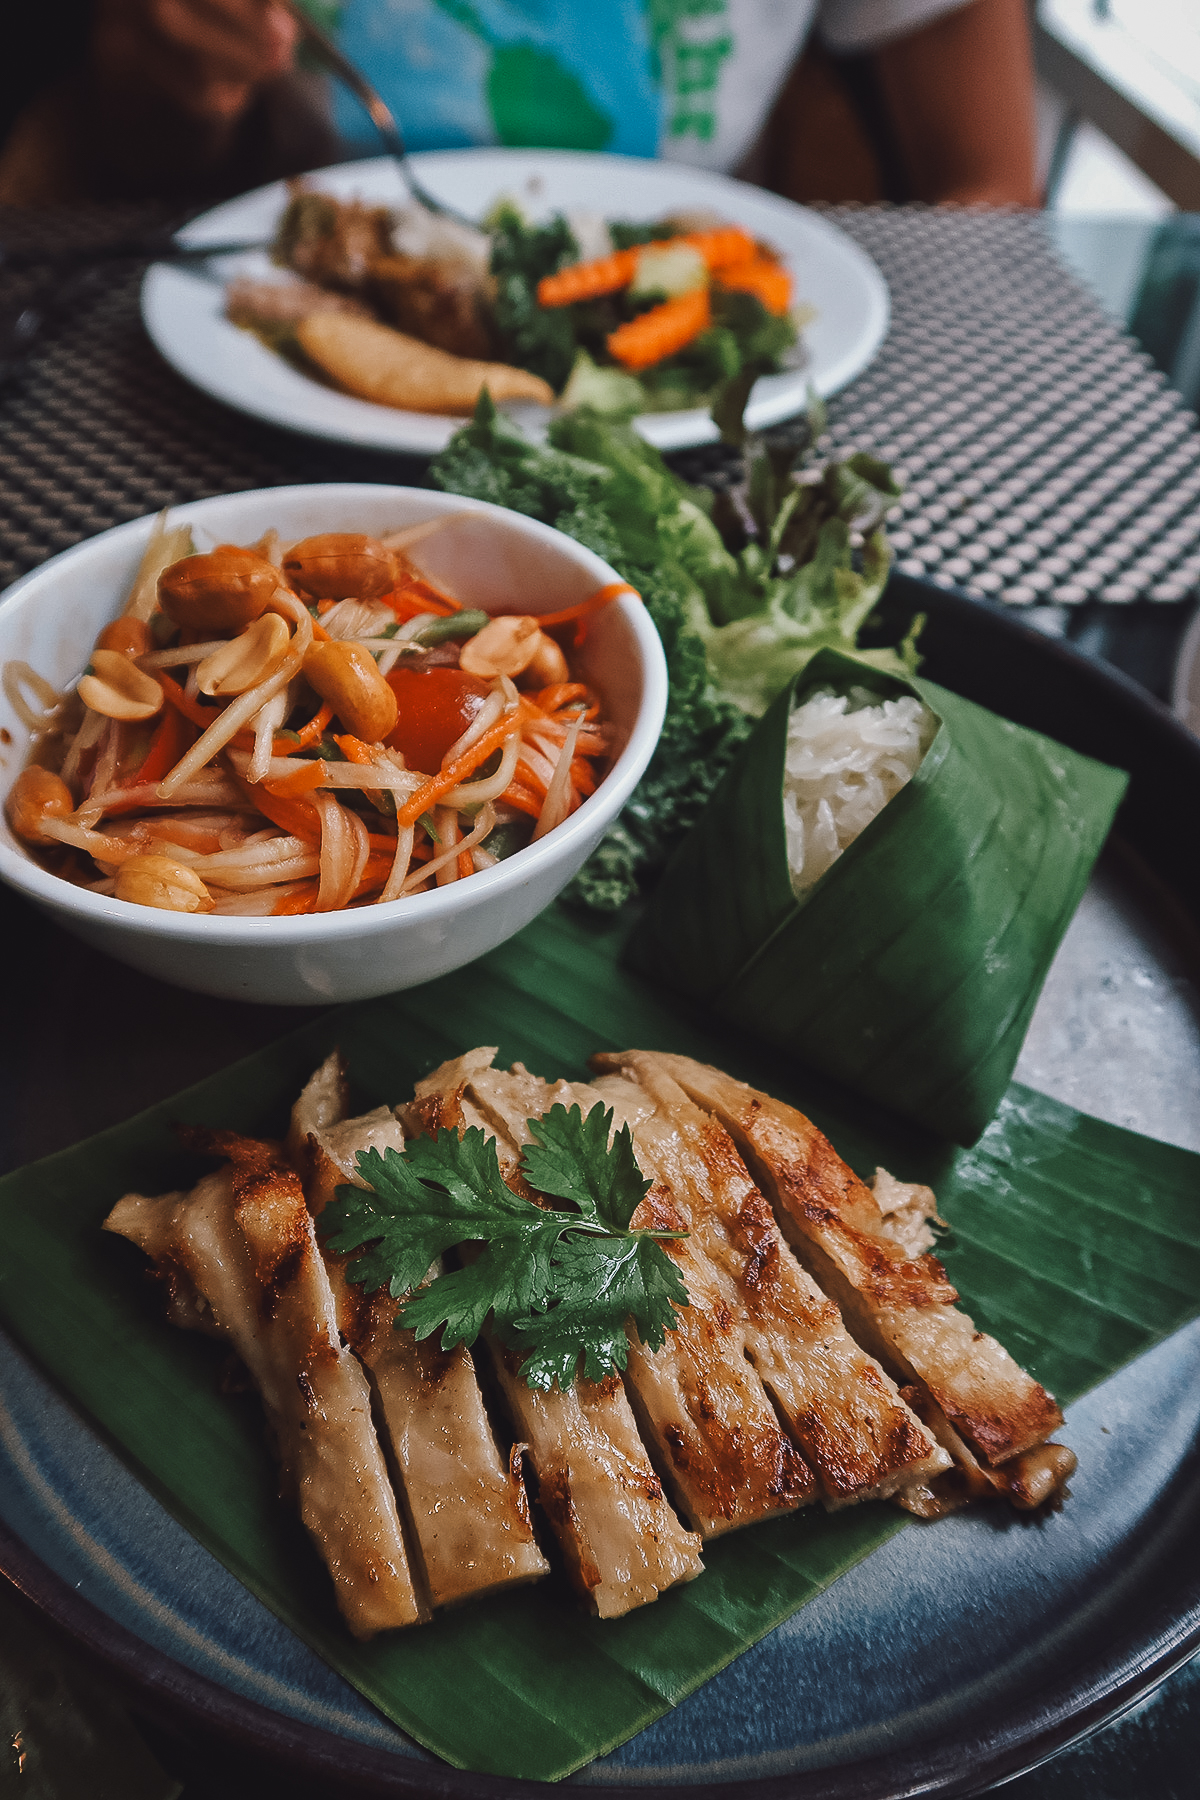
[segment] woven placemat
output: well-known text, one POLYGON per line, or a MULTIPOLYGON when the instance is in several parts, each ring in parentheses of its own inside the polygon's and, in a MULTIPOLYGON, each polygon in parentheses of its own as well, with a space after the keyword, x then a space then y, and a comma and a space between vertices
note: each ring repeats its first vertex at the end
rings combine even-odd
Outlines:
POLYGON ((1200 437, 1196 418, 1143 351, 1109 317, 1052 248, 1045 225, 1037 216, 934 209, 839 209, 830 215, 873 256, 890 284, 892 328, 878 359, 831 407, 830 437, 835 445, 872 449, 903 471, 907 488, 890 527, 901 570, 1017 604, 1186 600, 1200 587, 1200 437))
MULTIPOLYGON (((896 464, 907 485, 890 523, 901 569, 1016 604, 1187 600, 1200 584, 1200 438, 1193 415, 1056 256, 1036 216, 931 209, 839 208, 828 214, 876 259, 892 291, 892 324, 874 365, 830 404, 829 447, 870 449, 896 464)), ((51 317, 33 355, 0 392, 0 586, 78 539, 150 510, 215 492, 320 479, 422 480, 419 459, 339 448, 248 420, 196 393, 160 361, 142 331, 138 313, 139 267, 122 262, 94 268, 57 286, 51 317)), ((153 209, 123 207, 0 216, 0 240, 18 247, 95 242, 159 220, 153 209)), ((0 309, 37 295, 39 272, 0 274, 0 309)))

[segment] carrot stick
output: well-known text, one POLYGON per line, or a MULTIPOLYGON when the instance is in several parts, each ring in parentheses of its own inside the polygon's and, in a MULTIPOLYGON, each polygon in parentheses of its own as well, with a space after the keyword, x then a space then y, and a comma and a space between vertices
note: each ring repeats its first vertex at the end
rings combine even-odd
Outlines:
POLYGON ((601 258, 576 264, 542 279, 537 287, 537 300, 542 307, 560 306, 618 291, 633 280, 642 250, 665 250, 681 243, 697 249, 709 269, 718 269, 732 263, 749 261, 757 255, 754 240, 739 227, 722 227, 711 231, 691 233, 616 252, 601 258))
POLYGON ((700 288, 668 301, 619 326, 606 340, 608 350, 615 359, 631 370, 646 368, 678 352, 708 328, 711 323, 711 309, 708 288, 700 288))
POLYGON ((519 725, 506 714, 478 738, 466 752, 424 785, 397 810, 397 824, 400 829, 413 824, 443 795, 463 781, 491 755, 519 725))
POLYGON ((321 834, 320 818, 315 807, 309 802, 282 798, 266 791, 263 783, 252 786, 235 776, 238 785, 250 806, 262 814, 270 822, 289 835, 319 841, 321 834))
POLYGON ((302 915, 313 912, 319 889, 319 882, 312 881, 276 902, 271 915, 277 917, 302 915))
POLYGON ((157 669, 152 672, 162 687, 167 701, 186 719, 203 731, 208 729, 219 715, 221 709, 202 706, 186 694, 182 686, 163 670, 157 669))
POLYGON ((324 702, 318 712, 295 734, 297 741, 296 748, 307 748, 318 741, 333 718, 333 708, 328 702, 324 702))
POLYGON ((618 291, 629 284, 636 273, 639 249, 635 247, 576 264, 540 280, 537 289, 538 304, 544 307, 556 307, 618 291))
POLYGON ((535 819, 539 816, 544 800, 544 796, 539 796, 515 778, 499 797, 501 803, 527 814, 535 819))
POLYGON ((790 274, 777 263, 760 257, 752 261, 734 264, 721 270, 718 279, 725 289, 750 293, 757 297, 768 311, 777 316, 785 315, 791 303, 792 287, 790 274))
POLYGON ((170 706, 165 709, 148 747, 146 755, 136 776, 140 783, 158 783, 180 758, 194 740, 189 729, 189 722, 181 712, 170 706))
POLYGON ((390 607, 402 623, 422 613, 434 612, 444 617, 462 609, 462 604, 421 578, 407 576, 396 589, 382 597, 382 603, 390 607))
POLYGON ((535 695, 526 696, 547 715, 552 715, 570 702, 585 699, 590 700, 589 690, 581 683, 566 682, 553 684, 541 690, 535 695))
POLYGON ((682 239, 668 240, 672 243, 683 242, 699 251, 709 269, 718 270, 730 264, 749 260, 757 254, 755 242, 742 228, 730 226, 684 235, 682 239))
POLYGON ((370 747, 354 736, 346 734, 344 735, 335 735, 334 740, 348 761, 359 766, 371 766, 373 761, 370 747))
POLYGON ((325 777, 324 767, 320 759, 306 764, 301 768, 278 778, 257 784, 277 799, 288 801, 297 799, 321 785, 325 777))

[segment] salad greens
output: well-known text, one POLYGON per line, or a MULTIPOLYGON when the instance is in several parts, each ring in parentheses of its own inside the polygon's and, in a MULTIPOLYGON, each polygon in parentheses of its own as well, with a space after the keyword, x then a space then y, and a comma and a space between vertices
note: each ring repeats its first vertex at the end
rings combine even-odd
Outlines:
POLYGON ((404 1152, 360 1152, 357 1166, 368 1187, 341 1187, 321 1217, 334 1250, 366 1249, 348 1268, 349 1279, 404 1300, 396 1322, 424 1339, 440 1329, 442 1349, 473 1343, 489 1319, 501 1340, 520 1355, 530 1388, 570 1387, 582 1359, 584 1378, 596 1381, 627 1366, 630 1321, 647 1347, 658 1350, 678 1323, 675 1307, 689 1304, 683 1276, 656 1239, 687 1234, 630 1230, 630 1220, 651 1184, 638 1167, 628 1125, 614 1134, 612 1109, 555 1106, 527 1123, 534 1141, 524 1153, 520 1172, 536 1191, 568 1202, 570 1211, 545 1208, 511 1190, 500 1171, 495 1142, 476 1127, 413 1139, 404 1152), (443 1252, 468 1241, 479 1247, 471 1261, 422 1285, 429 1268, 443 1252))
POLYGON ((898 491, 886 466, 863 454, 796 472, 823 427, 819 405, 797 428, 756 439, 742 426, 742 411, 754 369, 729 386, 713 411, 726 436, 746 449, 747 474, 742 482, 715 495, 681 480, 631 426, 584 407, 555 419, 546 445, 532 443, 482 395, 476 414, 431 466, 432 479, 443 489, 510 507, 562 530, 607 560, 637 587, 662 638, 671 684, 663 735, 639 789, 563 898, 597 910, 614 912, 660 869, 679 838, 693 825, 755 720, 819 648, 831 646, 898 673, 915 670, 914 634, 895 649, 857 651, 857 636, 885 586, 891 562, 882 517, 898 491))
MULTIPOLYGON (((792 316, 773 316, 755 295, 712 288, 713 323, 692 345, 634 376, 613 367, 605 341, 618 325, 659 303, 665 295, 627 290, 574 304, 547 308, 537 302, 537 282, 582 258, 568 221, 560 214, 542 224, 530 223, 510 201, 497 206, 486 220, 492 243, 491 270, 495 285, 492 316, 504 355, 510 361, 544 378, 561 394, 570 384, 569 404, 586 403, 606 413, 626 417, 637 411, 676 410, 707 403, 723 383, 753 364, 759 372, 778 368, 797 340, 797 328, 792 316), (597 372, 610 379, 595 381, 597 372)), ((680 229, 667 222, 633 225, 614 222, 608 229, 617 249, 672 237, 680 229)))

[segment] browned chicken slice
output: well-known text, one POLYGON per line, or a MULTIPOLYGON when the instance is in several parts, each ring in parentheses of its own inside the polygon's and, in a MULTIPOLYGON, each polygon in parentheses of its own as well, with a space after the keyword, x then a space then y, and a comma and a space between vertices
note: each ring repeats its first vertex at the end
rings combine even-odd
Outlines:
MULTIPOLYGON (((1004 1467, 1044 1443, 1063 1418, 1055 1400, 991 1337, 975 1330, 971 1320, 954 1305, 958 1297, 939 1261, 931 1255, 910 1256, 872 1191, 844 1163, 827 1140, 802 1113, 714 1069, 684 1057, 660 1054, 653 1059, 699 1104, 712 1110, 733 1136, 774 1207, 781 1227, 820 1284, 839 1304, 852 1331, 899 1381, 907 1399, 959 1465, 954 1475, 940 1478, 951 1492, 969 1472, 962 1458, 964 1448, 977 1469, 998 1472, 994 1486, 1009 1487, 1004 1467)), ((1068 1450, 1056 1459, 1058 1488, 1075 1460, 1068 1450)), ((1010 1494, 1017 1504, 1028 1485, 1022 1472, 1010 1494)), ((914 1510, 929 1510, 914 1493, 914 1510)))
POLYGON ((368 290, 384 320, 401 331, 461 357, 488 360, 494 356, 497 347, 489 330, 477 272, 468 264, 443 257, 394 255, 380 258, 372 266, 368 290))
MULTIPOLYGON (((336 1301, 340 1331, 371 1374, 434 1605, 442 1606, 540 1577, 550 1568, 535 1541, 518 1453, 505 1459, 496 1445, 469 1351, 462 1347, 444 1353, 432 1338, 418 1344, 412 1332, 394 1328, 398 1304, 385 1289, 369 1295, 346 1279, 347 1258, 325 1248, 324 1253, 336 1301)), ((310 1210, 317 1217, 340 1184, 363 1185, 356 1161, 360 1149, 403 1149, 404 1131, 394 1113, 384 1106, 357 1118, 346 1118, 347 1090, 340 1059, 335 1053, 315 1072, 293 1109, 289 1151, 302 1167, 310 1210)))
POLYGON ((892 1380, 846 1331, 838 1309, 796 1260, 724 1127, 694 1104, 654 1058, 638 1054, 596 1057, 595 1066, 621 1070, 577 1092, 581 1102, 590 1090, 633 1125, 639 1161, 687 1221, 695 1248, 707 1261, 712 1289, 738 1318, 747 1355, 817 1477, 823 1501, 830 1508, 888 1495, 918 1479, 927 1480, 950 1466, 950 1458, 902 1400, 892 1380))
MULTIPOLYGON (((568 1578, 593 1612, 602 1618, 616 1617, 657 1598, 660 1592, 701 1572, 700 1539, 684 1528, 668 1503, 641 1440, 623 1385, 615 1378, 598 1383, 579 1380, 567 1391, 538 1392, 527 1387, 516 1358, 494 1341, 489 1344, 496 1375, 519 1439, 524 1441, 538 1482, 538 1499, 560 1545, 568 1578)), ((421 1083, 404 1119, 412 1130, 479 1127, 497 1140, 498 1157, 509 1183, 519 1189, 517 1143, 483 1111, 473 1096, 473 1085, 496 1053, 485 1049, 446 1064, 421 1083)), ((552 1103, 546 1096, 559 1091, 522 1072, 533 1113, 552 1103)))
MULTIPOLYGON (((688 1289, 689 1305, 678 1312, 679 1327, 655 1353, 632 1341, 625 1381, 643 1434, 653 1445, 681 1512, 705 1538, 786 1511, 816 1498, 814 1475, 782 1429, 766 1390, 747 1357, 744 1313, 696 1234, 663 1246, 679 1265, 688 1289)), ((644 1173, 656 1179, 634 1216, 637 1227, 690 1232, 687 1189, 671 1156, 679 1144, 634 1086, 621 1084, 633 1101, 636 1151, 644 1173)), ((491 1070, 474 1075, 467 1092, 518 1147, 530 1142, 527 1119, 547 1111, 556 1101, 588 1111, 599 1098, 591 1087, 541 1083, 519 1067, 510 1073, 491 1070)))
POLYGON ((340 1608, 353 1634, 361 1638, 429 1616, 414 1586, 392 1488, 372 1423, 369 1387, 360 1365, 339 1343, 333 1298, 298 1178, 274 1147, 229 1132, 189 1131, 189 1147, 230 1160, 191 1191, 152 1198, 130 1193, 112 1209, 104 1228, 130 1238, 151 1257, 166 1287, 171 1321, 227 1339, 245 1364, 261 1394, 286 1490, 294 1490, 302 1519, 329 1568, 340 1608))

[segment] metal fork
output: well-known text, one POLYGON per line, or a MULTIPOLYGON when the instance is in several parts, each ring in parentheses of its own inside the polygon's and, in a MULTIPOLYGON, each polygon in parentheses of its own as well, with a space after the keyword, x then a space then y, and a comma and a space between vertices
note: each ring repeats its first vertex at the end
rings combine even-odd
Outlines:
POLYGON ((326 32, 310 17, 298 0, 281 0, 296 21, 304 38, 329 71, 343 83, 364 107, 381 139, 398 167, 401 176, 414 200, 432 213, 452 219, 473 229, 478 229, 478 221, 468 217, 430 193, 421 182, 411 166, 404 140, 394 115, 373 86, 326 32))

